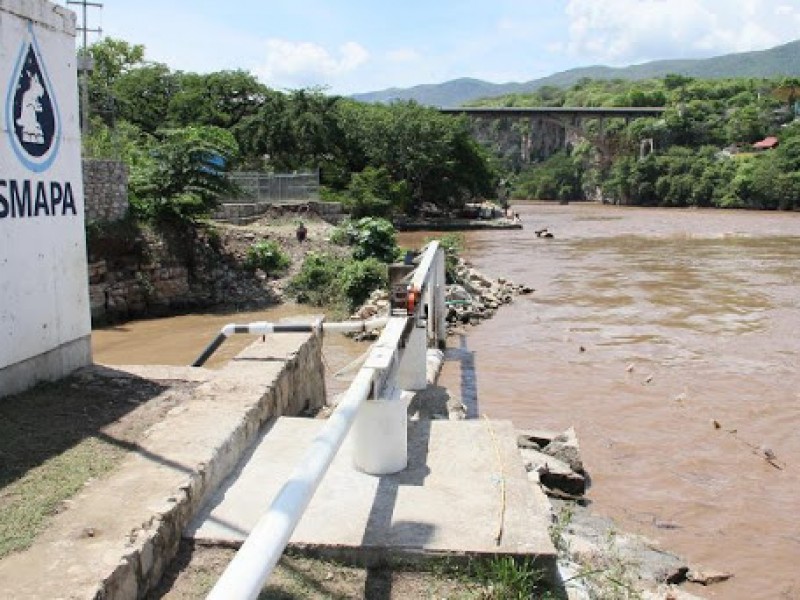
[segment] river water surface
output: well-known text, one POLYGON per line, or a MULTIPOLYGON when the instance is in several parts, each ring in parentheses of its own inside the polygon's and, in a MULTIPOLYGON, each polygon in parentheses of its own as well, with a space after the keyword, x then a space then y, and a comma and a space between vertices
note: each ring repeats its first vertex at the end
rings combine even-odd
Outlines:
MULTIPOLYGON (((614 518, 622 529, 634 531, 685 557, 693 565, 735 573, 732 581, 691 591, 708 598, 800 598, 800 237, 800 214, 623 208, 585 204, 517 206, 525 229, 467 233, 467 257, 483 272, 533 286, 537 291, 502 308, 493 319, 448 342, 458 350, 449 353, 440 382, 462 398, 472 414, 513 420, 517 428, 576 429, 592 484, 588 493, 595 511, 614 518), (548 226, 554 239, 537 238, 533 231, 548 226), (775 454, 777 468, 763 459, 764 448, 775 454)), ((93 343, 97 362, 188 364, 225 323, 278 319, 309 311, 292 306, 241 315, 199 315, 133 323, 94 332, 93 343)), ((325 339, 325 354, 331 370, 339 369, 366 348, 335 335, 325 339)), ((250 340, 237 337, 226 343, 216 359, 218 365, 250 340)), ((400 242, 409 247, 422 241, 426 234, 403 234, 400 242)), ((334 393, 346 384, 332 383, 334 393)))
POLYGON ((636 531, 687 558, 690 564, 735 573, 732 581, 692 592, 711 598, 800 598, 800 214, 626 208, 584 204, 518 206, 524 230, 468 233, 466 257, 482 272, 533 286, 537 291, 501 309, 493 319, 450 344, 462 347, 444 367, 441 384, 459 392, 471 411, 514 420, 515 426, 559 430, 575 425, 592 482, 589 494, 595 511, 613 517, 623 529, 636 531), (536 238, 534 230, 548 226, 554 239, 536 238), (763 459, 764 448, 773 451, 779 470, 763 459))

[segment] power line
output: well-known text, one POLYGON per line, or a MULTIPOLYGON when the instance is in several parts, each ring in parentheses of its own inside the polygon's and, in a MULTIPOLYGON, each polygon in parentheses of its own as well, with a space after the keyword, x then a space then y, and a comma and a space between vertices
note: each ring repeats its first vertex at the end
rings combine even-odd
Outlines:
POLYGON ((89 113, 88 80, 89 73, 93 67, 91 59, 88 53, 88 33, 102 33, 101 28, 88 28, 88 7, 102 8, 103 4, 99 2, 95 2, 87 0, 67 0, 66 5, 76 5, 82 7, 82 25, 76 28, 78 31, 82 32, 83 38, 82 48, 79 57, 78 67, 81 74, 81 98, 82 102, 81 111, 81 130, 84 137, 88 135, 89 127, 89 113))

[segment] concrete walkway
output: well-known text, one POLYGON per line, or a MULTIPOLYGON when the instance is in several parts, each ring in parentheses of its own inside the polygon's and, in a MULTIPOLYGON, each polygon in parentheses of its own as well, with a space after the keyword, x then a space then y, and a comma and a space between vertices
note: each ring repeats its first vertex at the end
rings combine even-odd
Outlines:
POLYGON ((159 582, 163 570, 176 554, 181 534, 207 497, 212 494, 252 444, 264 422, 280 413, 299 414, 314 398, 320 404, 325 398, 319 359, 320 339, 306 334, 285 334, 266 337, 266 343, 253 343, 220 371, 189 368, 149 367, 113 367, 122 376, 144 376, 151 379, 187 379, 200 382, 191 395, 182 396, 166 417, 149 430, 112 474, 89 482, 52 520, 30 548, 0 560, 0 599, 136 599, 159 582))
MULTIPOLYGON (((322 370, 319 365, 320 338, 304 334, 283 334, 252 345, 221 370, 114 367, 132 377, 192 379, 200 384, 160 422, 149 430, 114 473, 87 484, 49 524, 30 549, 0 559, 0 598, 50 599, 135 599, 153 587, 176 552, 181 535, 188 531, 199 540, 240 543, 292 470, 323 422, 318 420, 284 417, 274 420, 277 414, 297 414, 323 394, 322 370)), ((529 484, 516 448, 516 436, 510 422, 412 420, 409 433, 410 468, 396 475, 378 478, 359 473, 351 467, 349 440, 344 445, 296 531, 293 543, 334 550, 363 564, 388 561, 400 555, 499 553, 540 557, 543 569, 555 569, 555 553, 548 537, 549 505, 540 490, 529 484)))
MULTIPOLYGON (((482 420, 465 421, 423 420, 409 422, 409 468, 395 475, 377 477, 358 472, 352 465, 352 444, 349 435, 295 531, 290 543, 369 566, 431 554, 473 555, 491 553, 536 557, 540 567, 553 573, 556 554, 548 535, 550 504, 539 488, 530 485, 516 446, 516 436, 511 422, 482 420)), ((319 421, 282 417, 265 430, 258 442, 191 525, 186 534, 201 542, 240 545, 289 476, 323 423, 319 421)))

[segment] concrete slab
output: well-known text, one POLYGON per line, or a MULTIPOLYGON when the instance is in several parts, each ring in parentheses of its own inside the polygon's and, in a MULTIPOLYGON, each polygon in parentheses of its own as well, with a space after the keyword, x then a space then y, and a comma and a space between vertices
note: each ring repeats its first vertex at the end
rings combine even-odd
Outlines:
MULTIPOLYGON (((493 553, 535 556, 555 565, 555 551, 548 535, 551 508, 543 492, 529 483, 517 451, 515 430, 510 422, 481 420, 469 421, 422 420, 409 422, 409 468, 398 474, 380 477, 364 474, 352 468, 352 442, 348 436, 292 536, 290 545, 317 548, 349 548, 368 565, 378 555, 390 561, 394 549, 405 556, 410 552, 470 554, 493 553)), ((310 442, 325 423, 315 420, 282 417, 266 428, 258 442, 189 526, 186 535, 200 541, 237 545, 243 541, 296 466, 310 442)))

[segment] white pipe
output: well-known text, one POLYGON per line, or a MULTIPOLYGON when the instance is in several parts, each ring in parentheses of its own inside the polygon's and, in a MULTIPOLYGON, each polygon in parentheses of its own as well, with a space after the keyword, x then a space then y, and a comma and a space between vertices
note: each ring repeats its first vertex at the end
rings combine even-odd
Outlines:
POLYGON ((250 534, 208 596, 207 600, 248 600, 257 598, 264 584, 283 553, 284 549, 325 473, 351 427, 360 406, 371 393, 374 369, 362 368, 334 412, 314 440, 301 461, 250 534))
MULTIPOLYGON (((361 406, 372 392, 375 377, 382 367, 364 365, 358 373, 339 404, 311 445, 298 465, 250 534, 208 596, 208 600, 252 600, 258 597, 262 588, 281 556, 304 512, 353 423, 361 406)), ((421 262, 412 279, 412 284, 420 292, 433 280, 432 297, 428 296, 429 308, 428 327, 435 321, 436 313, 443 308, 443 281, 438 281, 436 276, 441 267, 435 263, 440 245, 434 240, 428 246, 421 262)), ((316 324, 326 331, 358 331, 381 327, 389 321, 388 317, 363 321, 316 324)), ((260 333, 275 330, 274 324, 258 322, 246 326, 226 325, 222 332, 260 333)), ((397 352, 398 344, 392 343, 392 352, 397 352)), ((386 360, 382 353, 379 359, 386 360)))
POLYGON ((322 325, 323 331, 328 331, 341 333, 348 332, 369 331, 383 327, 389 322, 389 315, 382 317, 377 317, 369 320, 361 321, 355 321, 333 322, 329 323, 323 321, 322 325))
MULTIPOLYGON (((263 321, 258 321, 244 324, 229 323, 222 327, 221 333, 227 337, 239 333, 244 333, 254 335, 263 335, 275 332, 281 333, 281 329, 290 329, 294 327, 306 328, 310 331, 316 329, 319 325, 308 323, 275 323, 263 321)), ((322 331, 342 333, 348 332, 369 331, 384 327, 390 318, 386 316, 365 320, 337 322, 321 322, 322 331)))

